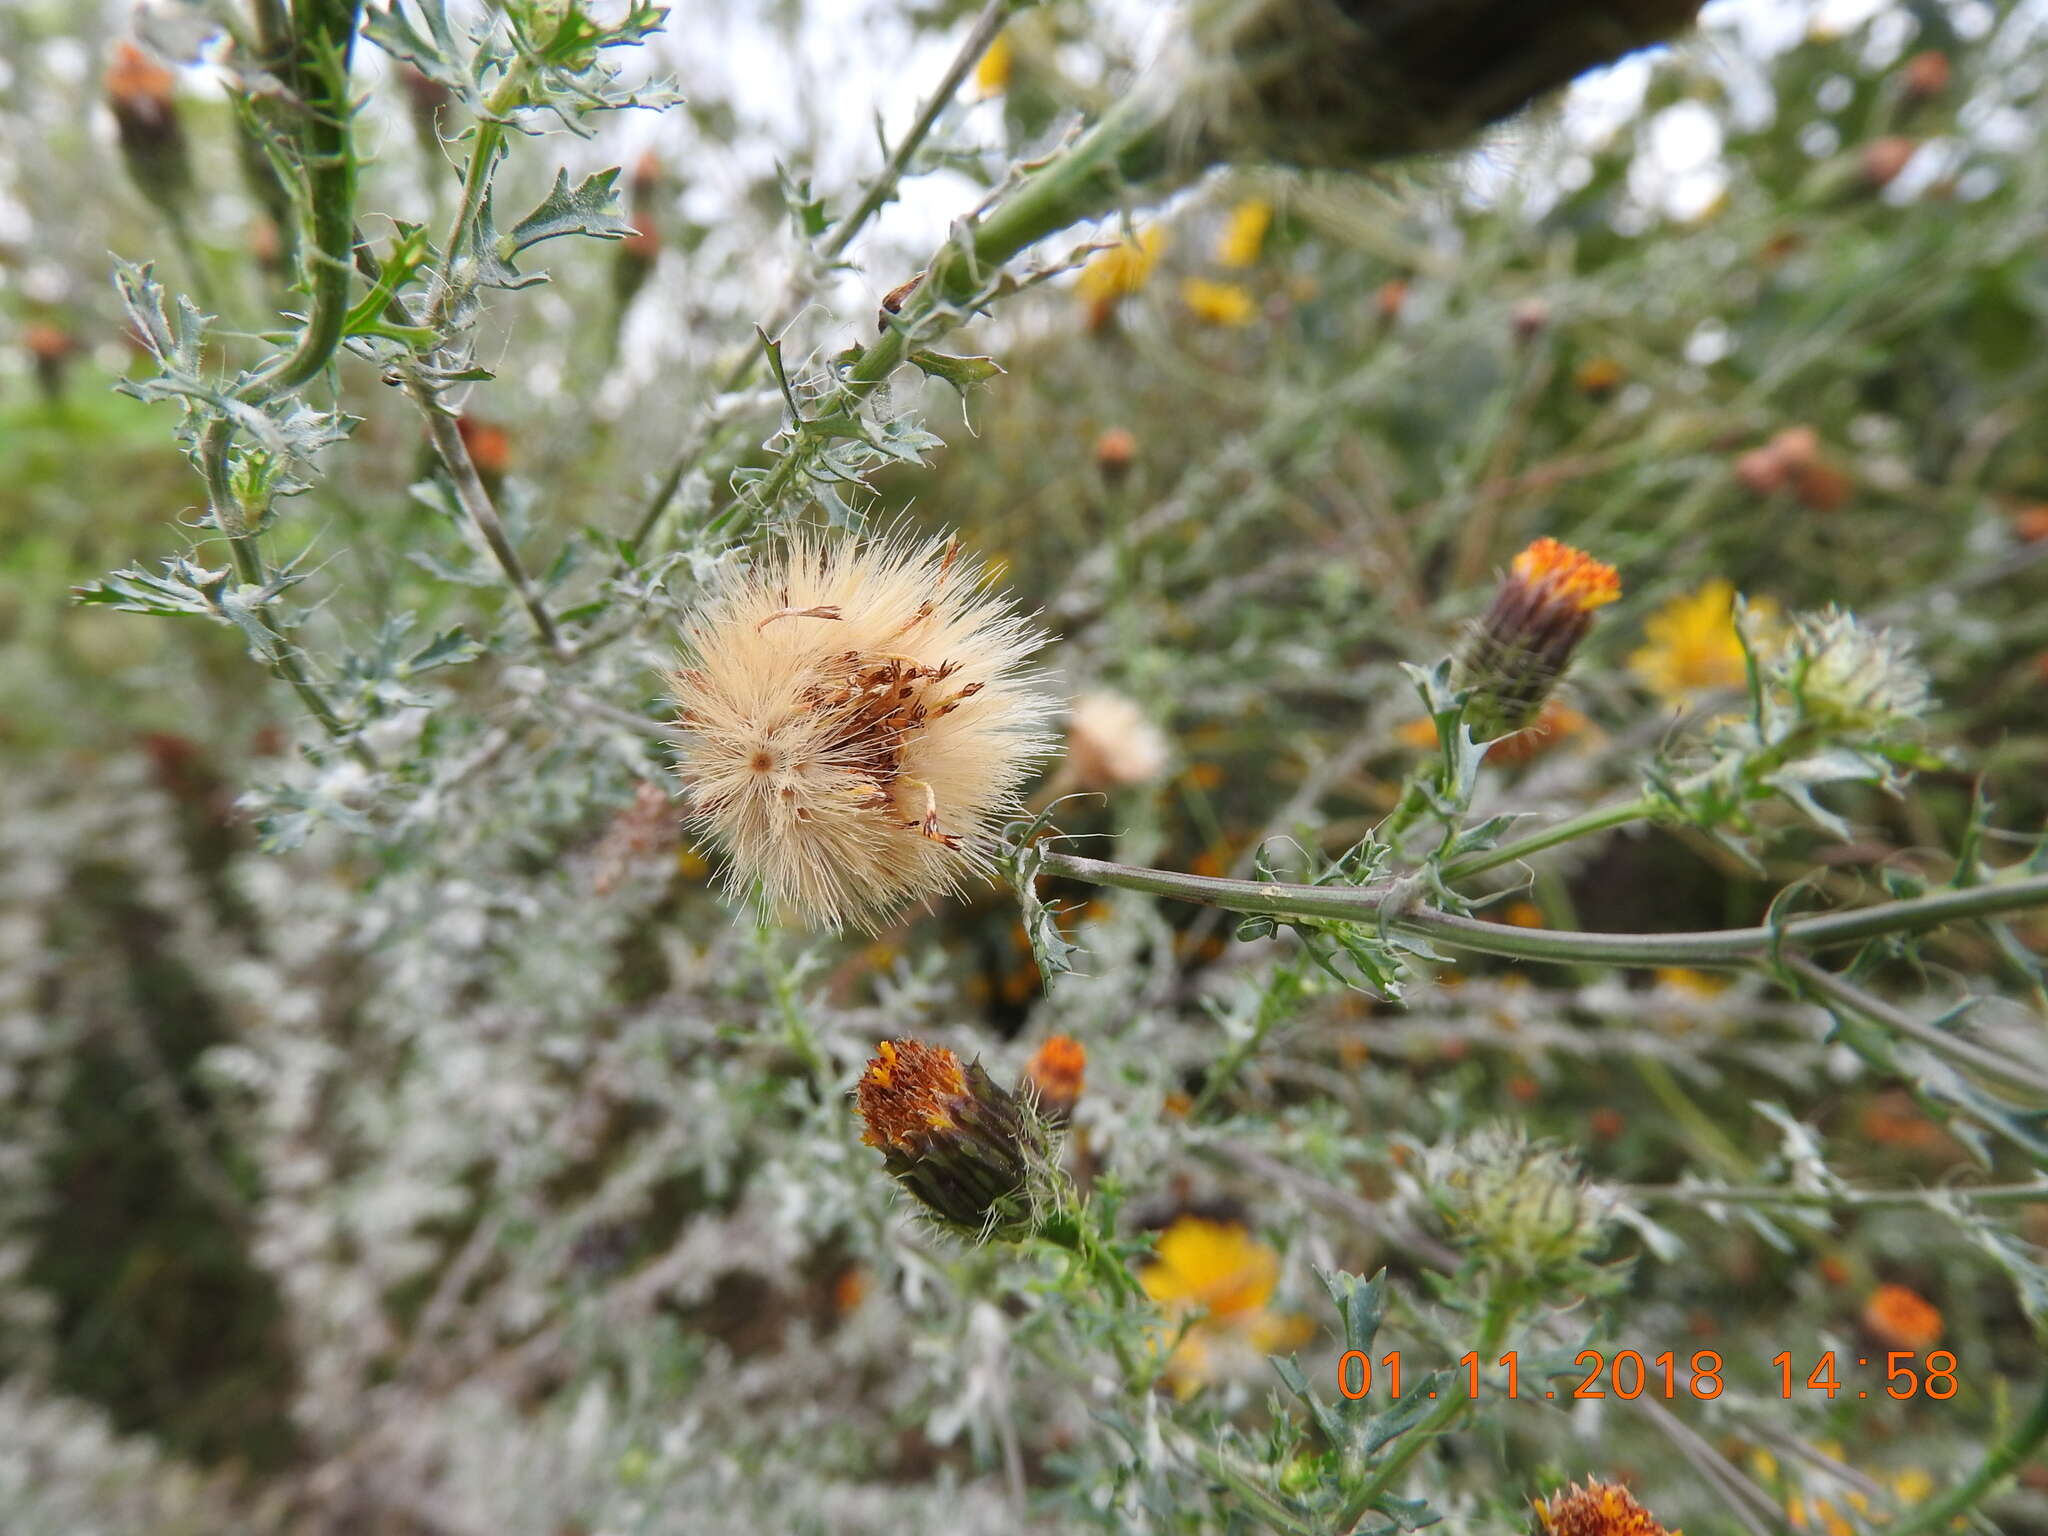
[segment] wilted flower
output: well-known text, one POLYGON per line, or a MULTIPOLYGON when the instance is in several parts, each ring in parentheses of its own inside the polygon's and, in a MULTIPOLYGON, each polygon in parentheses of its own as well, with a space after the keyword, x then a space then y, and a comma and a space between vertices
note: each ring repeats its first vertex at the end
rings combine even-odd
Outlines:
POLYGON ((1486 1128, 1458 1142, 1431 1150, 1425 1165, 1425 1189, 1453 1238, 1487 1264, 1545 1290, 1584 1288, 1594 1277, 1593 1258, 1607 1241, 1606 1208, 1584 1182, 1575 1159, 1563 1149, 1529 1142, 1519 1128, 1504 1125, 1486 1128))
POLYGON ((1242 1224, 1182 1214, 1159 1236, 1154 1259, 1138 1276, 1147 1294, 1173 1317, 1176 1331, 1187 1321, 1168 1365, 1168 1377, 1184 1395, 1225 1373, 1234 1363, 1250 1363, 1269 1353, 1301 1343, 1309 1331, 1305 1319, 1271 1312, 1269 1304, 1279 1275, 1279 1254, 1253 1237, 1242 1224))
POLYGON ((995 1084, 977 1061, 964 1066, 951 1050, 908 1039, 880 1042, 854 1093, 865 1126, 862 1141, 882 1151, 887 1169, 939 1225, 971 1241, 1028 1237, 1049 1201, 1053 1178, 1049 1130, 1027 1103, 995 1084))
POLYGON ((1622 1485, 1589 1480, 1585 1485, 1572 1485, 1547 1502, 1536 1501, 1537 1529, 1546 1536, 1682 1536, 1661 1525, 1622 1485))
POLYGON ((1210 324, 1233 327, 1247 324, 1256 316, 1256 305, 1249 292, 1239 284, 1188 276, 1182 283, 1181 298, 1188 308, 1198 319, 1210 324))
POLYGON ((1631 672, 1669 704, 1687 704, 1700 694, 1743 686, 1746 676, 1744 653, 1734 618, 1735 588, 1725 579, 1713 578, 1691 594, 1674 597, 1644 621, 1645 646, 1631 653, 1626 662, 1631 672))
POLYGON ((1620 584, 1614 568, 1550 537, 1536 540, 1516 556, 1491 605, 1461 646, 1452 672, 1453 686, 1469 691, 1466 719, 1477 740, 1492 740, 1531 726, 1591 625, 1594 610, 1619 598, 1620 584))
POLYGON ((961 560, 953 542, 847 541, 828 546, 799 536, 782 555, 718 581, 687 627, 687 658, 670 679, 685 732, 679 764, 690 789, 694 827, 728 854, 727 885, 736 893, 756 884, 766 905, 836 927, 850 923, 873 930, 910 903, 957 888, 969 875, 989 873, 997 828, 1050 744, 1041 728, 1051 707, 1022 663, 1043 641, 1003 600, 987 595, 978 568, 961 560))
POLYGON ((1808 719, 1827 730, 1846 735, 1892 735, 1911 728, 1926 711, 1931 701, 1927 676, 1912 655, 1907 639, 1865 625, 1853 615, 1830 606, 1820 612, 1797 614, 1764 652, 1766 682, 1796 700, 1808 719))
POLYGON ((175 77, 130 41, 118 43, 114 58, 102 78, 106 99, 116 121, 122 153, 129 172, 140 190, 154 203, 169 210, 189 192, 191 176, 185 141, 174 98, 175 77))
POLYGON ((1153 783, 1166 772, 1172 752, 1167 739, 1132 700, 1116 693, 1098 692, 1084 695, 1074 702, 1067 725, 1066 757, 1059 776, 1064 786, 1098 791, 1153 783))
POLYGON ((1067 1035, 1053 1035, 1038 1048, 1027 1067, 1026 1080, 1035 1092, 1039 1111, 1052 1121, 1059 1124, 1069 1118, 1083 1090, 1085 1078, 1086 1050, 1080 1042, 1067 1035))
POLYGON ((1250 198, 1239 202, 1232 209, 1216 247, 1216 261, 1225 268, 1242 269, 1255 265, 1260 257, 1273 214, 1271 203, 1259 198, 1250 198))

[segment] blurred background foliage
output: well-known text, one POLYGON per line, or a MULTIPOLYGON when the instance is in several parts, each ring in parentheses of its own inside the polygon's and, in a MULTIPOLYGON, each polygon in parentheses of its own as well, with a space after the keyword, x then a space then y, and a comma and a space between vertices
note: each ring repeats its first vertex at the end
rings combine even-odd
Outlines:
MULTIPOLYGON (((555 174, 624 165, 631 238, 544 246, 550 286, 493 299, 476 350, 497 377, 461 397, 465 441, 550 598, 613 642, 550 676, 444 506, 418 414, 359 361, 336 376, 355 428, 274 534, 275 563, 306 554, 308 649, 369 696, 394 622, 418 643, 464 624, 481 651, 395 692, 370 734, 388 770, 351 781, 229 630, 69 603, 72 586, 208 544, 168 412, 112 390, 137 364, 107 272, 113 251, 247 332, 296 307, 225 96, 204 66, 174 77, 192 187, 175 222, 124 178, 102 77, 133 27, 128 8, 17 1, 0 14, 0 1521, 8 1532, 1257 1529, 1170 1449, 1236 1428, 1272 1438, 1275 1478, 1304 1465, 1258 1353, 1298 1346, 1326 1384, 1338 1339, 1310 1267, 1389 1268, 1416 1296, 1404 1348, 1447 1362, 1410 1152, 1502 1117, 1564 1142, 1634 1205, 1629 1283, 1575 1324, 1596 1347, 1721 1351, 1738 1391, 1670 1408, 1698 1445, 1643 1415, 1517 1412, 1448 1442, 1425 1479, 1455 1529, 1517 1529, 1532 1498, 1588 1471, 1623 1475, 1668 1524, 1696 1530, 1879 1530, 1980 1459, 2041 1381, 2043 1202, 1709 1205, 1679 1183, 1896 1189, 1965 1179, 1966 1148, 1827 1037, 1826 1015, 1761 983, 1472 961, 1433 975, 1398 1009, 1301 977, 1285 944, 1231 944, 1217 914, 1069 888, 1084 973, 1046 993, 1008 894, 991 891, 868 940, 826 940, 736 919, 677 827, 659 734, 677 617, 716 551, 702 536, 779 419, 773 392, 718 387, 776 318, 792 357, 864 340, 881 301, 1008 166, 1116 96, 1157 18, 1061 0, 1021 12, 942 118, 902 195, 829 271, 799 254, 872 170, 959 43, 965 5, 680 6, 637 69, 675 71, 686 105, 518 146, 504 175, 537 202, 555 174), (1087 1047, 1074 1162, 1122 1189, 1131 1231, 1221 1229, 1161 1300, 1240 1280, 1253 1303, 1208 1314, 1209 1347, 1125 1444, 1091 1417, 1103 1327, 1026 1266, 948 1250, 904 1222, 839 1096, 877 1037, 917 1030, 1015 1074, 1056 1031, 1087 1047), (1962 1362, 1952 1401, 1778 1395, 1767 1360, 1941 1346, 1962 1362), (630 591, 607 578, 673 469, 683 470, 630 591), (796 1019, 838 1075, 812 1080, 796 1019)), ((2047 163, 2040 135, 2048 14, 2034 4, 1710 5, 1701 36, 1618 67, 1456 157, 1357 175, 1234 168, 1095 230, 1099 249, 953 339, 1004 371, 963 398, 940 380, 890 386, 945 446, 875 476, 875 520, 957 529, 1044 618, 1062 691, 1128 695, 1164 750, 1060 824, 1135 864, 1243 874, 1268 836, 1340 852, 1388 811, 1428 735, 1399 663, 1441 656, 1517 548, 1553 533, 1620 567, 1626 598, 1593 631, 1545 737, 1495 755, 1478 809, 1560 810, 1630 786, 1680 715, 1741 683, 1726 604, 1844 605, 1910 633, 1934 681, 1939 769, 1903 797, 1842 793, 1851 839, 1784 818, 1757 868, 1684 831, 1611 837, 1562 850, 1488 914, 1554 928, 1684 929, 1753 922, 1787 882, 1847 900, 1891 869, 1946 880, 1980 794, 2008 830, 2048 819, 2047 163)), ((365 220, 446 218, 456 187, 430 92, 363 47, 365 220)), ((2038 1061, 2047 1006, 2022 956, 1958 929, 1882 972, 1892 995, 1984 993, 1983 1036, 2038 1061)), ((1987 1510, 2007 1531, 2048 1530, 2038 1462, 1987 1510)), ((1997 1188, 2040 1176, 2007 1147, 1978 1175, 1997 1188)))

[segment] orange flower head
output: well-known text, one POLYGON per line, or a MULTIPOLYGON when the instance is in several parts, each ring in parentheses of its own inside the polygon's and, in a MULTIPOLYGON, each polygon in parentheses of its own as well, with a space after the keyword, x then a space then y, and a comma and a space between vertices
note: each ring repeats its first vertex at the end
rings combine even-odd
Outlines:
POLYGON ((1593 612, 1620 597, 1620 582, 1614 568, 1552 538, 1538 538, 1514 558, 1491 603, 1455 659, 1454 684, 1469 691, 1466 719, 1478 740, 1491 742, 1532 725, 1591 625, 1593 612))
POLYGON ((1907 1286, 1887 1283, 1877 1287, 1865 1305, 1861 1320, 1869 1332, 1889 1347, 1900 1350, 1921 1351, 1939 1343, 1943 1335, 1943 1320, 1939 1309, 1907 1286))
POLYGON ((1583 1485, 1572 1485, 1547 1502, 1536 1501, 1538 1530, 1548 1536, 1683 1536, 1664 1527, 1619 1484, 1589 1481, 1583 1485))
POLYGON ((1027 1081, 1036 1092, 1040 1111, 1055 1120, 1063 1120, 1070 1115, 1083 1090, 1085 1077, 1086 1051, 1081 1043, 1067 1035, 1054 1035, 1046 1040, 1035 1053, 1027 1069, 1027 1081))
POLYGON ((933 1133, 953 1129, 956 1123, 950 1106, 966 1095, 966 1080, 958 1056, 949 1049, 908 1039, 880 1042, 857 1088, 858 1107, 866 1125, 864 1144, 914 1153, 933 1133))
POLYGON ((1543 591, 1550 601, 1569 604, 1583 613, 1616 601, 1622 592, 1616 569, 1548 535, 1535 540, 1515 557, 1510 567, 1515 577, 1543 591))
POLYGON ((114 117, 124 161, 138 188, 159 207, 172 208, 190 191, 191 173, 176 104, 174 75, 131 42, 120 42, 102 80, 106 102, 114 117))
POLYGON ((975 1241, 1022 1238, 1031 1232, 1054 1177, 1051 1133, 1030 1106, 992 1081, 978 1062, 963 1065, 952 1050, 907 1038, 880 1042, 852 1094, 865 1125, 862 1141, 882 1151, 885 1168, 942 1229, 975 1241))

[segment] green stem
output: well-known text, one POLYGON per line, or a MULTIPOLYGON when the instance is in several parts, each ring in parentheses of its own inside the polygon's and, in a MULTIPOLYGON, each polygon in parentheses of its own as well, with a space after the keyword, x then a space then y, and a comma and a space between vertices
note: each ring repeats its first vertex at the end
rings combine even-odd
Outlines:
MULTIPOLYGON (((1376 1469, 1369 1480, 1336 1517, 1333 1529, 1348 1533, 1387 1495, 1414 1460, 1440 1436, 1449 1431, 1476 1401, 1471 1396, 1455 1393, 1444 1396, 1423 1420, 1403 1435, 1394 1451, 1376 1469)), ((1492 1358, 1504 1340, 1518 1307, 1517 1287, 1497 1276, 1486 1307, 1477 1353, 1483 1358, 1492 1358)))
POLYGON ((405 388, 424 414, 434 449, 448 473, 461 508, 516 595, 543 644, 558 661, 568 661, 572 655, 544 599, 529 577, 461 436, 457 419, 440 400, 438 389, 417 367, 404 369, 405 388))
MULTIPOLYGON (((1152 92, 1134 90, 1084 133, 1001 196, 965 236, 952 239, 928 261, 925 277, 881 336, 865 346, 837 378, 839 391, 833 415, 843 415, 884 383, 905 359, 912 335, 927 342, 967 317, 961 310, 981 298, 1004 263, 1044 236, 1111 208, 1124 184, 1123 166, 1139 155, 1160 129, 1168 107, 1152 92)), ((727 529, 747 509, 758 515, 774 508, 796 483, 811 455, 826 438, 808 423, 797 422, 773 470, 713 525, 727 529)))
POLYGON ((1812 991, 1827 999, 1832 1007, 1848 1009, 1897 1035, 1902 1035, 1955 1062, 2001 1081, 2019 1083, 2040 1093, 2048 1093, 2048 1076, 2017 1060, 1915 1018, 1863 990, 1843 976, 1832 973, 1800 957, 1788 957, 1784 965, 1812 991))
POLYGON ((2030 1413, 2002 1443, 1992 1449, 1974 1473, 1946 1494, 1917 1508, 1895 1525, 1888 1528, 1889 1536, 1918 1536, 1924 1532, 1946 1530, 1951 1520, 1974 1509, 1996 1486, 2028 1460, 2048 1438, 2048 1381, 2044 1381, 2039 1395, 2030 1413))
POLYGON ((309 236, 302 246, 312 304, 293 352, 253 378, 242 393, 252 400, 296 390, 321 375, 339 347, 349 306, 356 184, 349 71, 362 0, 305 0, 297 8, 291 73, 304 116, 298 137, 301 159, 307 174, 309 236))
MULTIPOLYGON (((820 245, 820 254, 829 262, 842 255, 862 228, 885 205, 909 163, 966 76, 983 55, 1012 11, 1034 0, 989 0, 921 113, 852 210, 837 223, 820 245)), ((637 549, 654 533, 684 479, 712 450, 724 433, 712 422, 673 460, 635 525, 631 541, 637 549)), ((715 386, 713 399, 724 397, 753 383, 764 357, 761 347, 747 345, 715 386)), ((778 335, 791 322, 794 298, 782 305, 783 317, 769 331, 778 335)))
POLYGON ((822 254, 830 261, 843 253, 860 228, 887 203, 908 164, 958 90, 1007 21, 1018 0, 988 0, 942 79, 881 171, 867 186, 862 198, 822 243, 822 254))
POLYGON ((1199 1122, 1226 1088, 1232 1084, 1243 1067, 1260 1049, 1273 1028, 1289 1014, 1301 991, 1302 976, 1299 967, 1288 966, 1275 975, 1260 1000, 1257 1016, 1251 1030, 1211 1070, 1189 1110, 1187 1118, 1190 1122, 1199 1122))
POLYGON ((1742 967, 1782 949, 1812 949, 2048 905, 2048 874, 2000 878, 1983 884, 1860 908, 1744 928, 1672 933, 1562 933, 1525 929, 1458 916, 1425 905, 1389 911, 1386 903, 1400 891, 1392 882, 1360 887, 1322 887, 1208 877, 1122 865, 1063 853, 1045 852, 1040 865, 1044 873, 1241 912, 1374 923, 1464 949, 1520 959, 1649 968, 1675 965, 1742 967))
POLYGON ((1638 798, 1594 808, 1515 841, 1450 862, 1443 869, 1443 878, 1448 882, 1457 881, 1527 857, 1574 839, 1648 817, 1654 813, 1655 803, 1647 797, 1638 798))
POLYGON ((2048 1203, 2048 1179, 2029 1183, 1931 1189, 1811 1191, 1772 1186, 1649 1185, 1623 1186, 1621 1192, 1632 1200, 1661 1200, 1697 1204, 1787 1205, 1829 1208, 1869 1208, 1935 1206, 1956 1199, 1983 1205, 2048 1203))

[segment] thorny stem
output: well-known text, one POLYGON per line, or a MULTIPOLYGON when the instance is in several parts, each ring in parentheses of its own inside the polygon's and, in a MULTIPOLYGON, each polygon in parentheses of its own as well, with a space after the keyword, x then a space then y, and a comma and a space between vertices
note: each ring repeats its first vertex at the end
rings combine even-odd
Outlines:
MULTIPOLYGON (((989 0, 920 114, 854 207, 839 221, 821 243, 820 252, 829 262, 841 256, 868 221, 887 203, 906 168, 969 72, 975 67, 1013 11, 1037 0, 989 0)), ((696 440, 677 455, 655 490, 636 525, 631 541, 637 549, 652 535, 687 475, 711 452, 722 433, 708 422, 696 440)), ((727 396, 752 384, 764 360, 762 349, 749 345, 719 381, 713 398, 727 396)), ((789 322, 794 296, 782 305, 784 315, 770 331, 778 335, 789 322)))
POLYGON ((1019 0, 988 0, 944 75, 917 118, 856 205, 823 242, 822 253, 829 260, 841 255, 862 226, 888 202, 904 170, 960 87, 1019 4, 1019 0))
MULTIPOLYGON (((837 377, 837 415, 852 408, 884 383, 906 357, 912 334, 926 340, 966 318, 961 309, 975 303, 1004 263, 1043 236, 1109 208, 1123 183, 1119 166, 1158 130, 1168 104, 1142 89, 1129 94, 1071 144, 1027 174, 970 227, 949 240, 928 263, 925 276, 886 331, 864 347, 837 377)), ((744 507, 758 514, 772 509, 792 489, 825 433, 806 420, 790 424, 790 437, 771 472, 719 520, 719 527, 735 521, 744 507)))
POLYGON ((1920 1536, 1920 1533, 1946 1529, 1950 1520, 1975 1508, 2003 1479, 2027 1462, 2048 1437, 2048 1381, 2044 1381, 2040 1395, 2026 1418, 2014 1428, 2011 1434, 1990 1452, 1974 1472, 1946 1494, 1919 1507, 1889 1529, 1890 1536, 1920 1536))
MULTIPOLYGON (((313 236, 304 249, 311 289, 309 313, 293 352, 250 377, 236 392, 240 400, 253 406, 310 383, 326 368, 341 340, 348 307, 355 186, 348 77, 361 0, 308 0, 297 35, 289 40, 296 50, 289 71, 304 117, 298 135, 313 236)), ((209 423, 201 439, 199 455, 214 523, 228 540, 239 580, 260 593, 270 585, 257 530, 250 528, 232 489, 229 459, 235 429, 232 417, 221 413, 209 423)), ((330 738, 343 743, 358 763, 375 770, 375 756, 341 719, 307 671, 287 629, 276 619, 266 598, 252 606, 270 642, 268 664, 287 683, 330 738)), ((267 2, 258 13, 268 48, 284 44, 282 7, 267 2)))
POLYGON ((1741 968, 1783 949, 1812 949, 2048 905, 2048 875, 2006 877, 1969 887, 1754 927, 1671 933, 1582 933, 1523 929, 1459 916, 1426 905, 1391 911, 1386 904, 1397 888, 1392 882, 1358 887, 1322 887, 1208 877, 1124 865, 1051 851, 1042 853, 1041 872, 1246 913, 1386 924, 1389 928, 1468 950, 1520 959, 1644 968, 1677 965, 1741 968))

